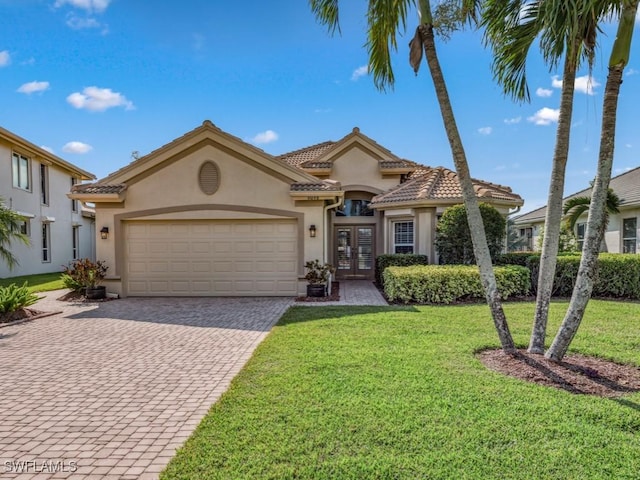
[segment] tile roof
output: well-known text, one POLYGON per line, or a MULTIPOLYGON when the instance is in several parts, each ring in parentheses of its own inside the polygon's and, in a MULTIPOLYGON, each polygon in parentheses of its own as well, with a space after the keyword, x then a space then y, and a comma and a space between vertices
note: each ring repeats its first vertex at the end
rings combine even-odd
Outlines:
MULTIPOLYGON (((462 201, 462 193, 456 172, 443 167, 429 168, 431 167, 420 166, 421 175, 413 174, 408 181, 374 197, 372 201, 372 205, 390 203, 413 203, 418 201, 441 200, 449 200, 462 201)), ((512 193, 511 188, 479 180, 473 179, 474 186, 477 196, 481 199, 501 200, 511 202, 522 205, 523 201, 519 195, 512 193)))
POLYGON ((297 167, 306 162, 312 161, 317 158, 318 158, 335 145, 335 142, 331 141, 327 141, 321 143, 283 154, 275 157, 277 159, 281 160, 291 165, 297 167))
MULTIPOLYGON (((620 207, 635 206, 640 206, 640 166, 636 168, 612 178, 609 185, 619 197, 621 201, 620 207)), ((546 205, 537 209, 514 218, 515 223, 521 223, 543 221, 546 216, 546 205)), ((576 197, 591 196, 591 187, 580 191, 563 198, 563 201, 576 197)))
POLYGON ((326 182, 308 183, 304 183, 299 182, 293 183, 290 187, 290 191, 340 191, 341 187, 340 183, 336 182, 326 182))
POLYGON ((95 194, 119 194, 127 188, 125 184, 79 184, 73 186, 71 190, 72 193, 95 194))

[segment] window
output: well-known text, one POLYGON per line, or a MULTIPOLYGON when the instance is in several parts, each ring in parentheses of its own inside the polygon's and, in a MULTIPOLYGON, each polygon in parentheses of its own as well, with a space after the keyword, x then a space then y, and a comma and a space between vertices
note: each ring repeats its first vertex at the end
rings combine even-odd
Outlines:
POLYGON ((520 228, 520 235, 522 242, 519 249, 522 251, 533 251, 533 227, 520 228))
POLYGON ((24 234, 22 235, 30 236, 30 223, 29 219, 25 219, 20 222, 19 229, 20 233, 24 234))
POLYGON ((79 259, 79 228, 78 226, 74 226, 73 228, 72 226, 72 259, 77 260, 75 259, 79 259))
POLYGON ((50 223, 42 223, 42 261, 47 263, 51 262, 50 251, 50 223))
MULTIPOLYGON (((71 202, 72 213, 73 212, 78 212, 78 202, 76 199, 72 199, 71 202)), ((77 179, 73 177, 71 177, 71 187, 73 190, 73 186, 77 184, 77 179)))
POLYGON ((410 254, 414 253, 414 222, 412 221, 394 222, 393 253, 400 254, 410 254))
POLYGON ((631 253, 635 254, 637 252, 636 248, 637 242, 637 218, 628 218, 623 220, 623 246, 622 253, 631 253))
POLYGON ((577 236, 576 234, 578 250, 582 251, 584 243, 586 228, 586 224, 584 223, 578 223, 577 226, 577 236))
POLYGON ((47 165, 40 164, 40 178, 41 200, 42 205, 49 205, 49 190, 48 173, 48 169, 47 165))
POLYGON ((13 187, 20 188, 26 190, 30 190, 30 164, 29 159, 21 155, 14 153, 12 159, 12 169, 13 187))
POLYGON ((361 200, 345 199, 343 209, 336 212, 336 216, 344 216, 348 217, 363 216, 373 216, 374 212, 369 207, 370 201, 366 200, 361 200))

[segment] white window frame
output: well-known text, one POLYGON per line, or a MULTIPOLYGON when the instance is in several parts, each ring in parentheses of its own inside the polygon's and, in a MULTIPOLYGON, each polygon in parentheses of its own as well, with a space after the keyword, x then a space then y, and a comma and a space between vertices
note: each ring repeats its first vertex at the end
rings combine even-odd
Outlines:
POLYGON ((19 231, 24 235, 28 237, 30 237, 31 233, 30 221, 28 218, 24 218, 20 223, 19 231))
MULTIPOLYGON (((77 213, 78 211, 78 200, 74 199, 71 199, 71 206, 72 212, 77 213)), ((77 178, 73 177, 71 177, 71 186, 73 190, 73 186, 77 184, 78 183, 77 178)))
POLYGON ((586 234, 586 222, 576 223, 576 240, 577 246, 579 251, 582 251, 585 240, 586 234), (582 234, 580 234, 580 230, 582 227, 582 234))
POLYGON ((415 221, 412 219, 406 219, 402 220, 392 221, 392 254, 401 253, 408 253, 415 254, 415 221), (408 231, 402 232, 403 231, 398 232, 397 229, 403 225, 410 225, 411 231, 411 241, 398 241, 397 235, 404 235, 408 234, 408 231), (397 252, 398 247, 403 248, 410 247, 412 252, 397 252))
POLYGON ((80 258, 79 252, 80 248, 80 245, 79 226, 73 226, 72 229, 72 260, 76 260, 80 258))
POLYGON ((27 191, 31 191, 31 162, 29 158, 23 155, 13 152, 12 157, 12 179, 13 187, 27 191))
POLYGON ((51 263, 51 232, 50 223, 46 222, 42 222, 42 229, 41 237, 42 246, 41 255, 42 263, 51 263))
POLYGON ((622 246, 622 250, 621 248, 622 253, 628 253, 637 254, 637 217, 630 217, 628 218, 623 218, 621 227, 622 246), (632 237, 624 237, 625 227, 625 222, 631 220, 635 222, 635 229, 633 230, 634 236, 632 237), (632 251, 625 251, 625 241, 633 241, 632 251))

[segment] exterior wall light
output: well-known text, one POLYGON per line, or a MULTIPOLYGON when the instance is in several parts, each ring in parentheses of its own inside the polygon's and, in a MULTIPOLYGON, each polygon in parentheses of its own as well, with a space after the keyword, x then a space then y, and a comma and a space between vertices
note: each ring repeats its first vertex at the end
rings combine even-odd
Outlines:
POLYGON ((312 224, 312 225, 309 226, 309 234, 311 238, 315 238, 317 233, 316 226, 312 224))
POLYGON ((101 238, 101 239, 105 240, 108 239, 109 235, 109 228, 105 226, 100 230, 101 238))

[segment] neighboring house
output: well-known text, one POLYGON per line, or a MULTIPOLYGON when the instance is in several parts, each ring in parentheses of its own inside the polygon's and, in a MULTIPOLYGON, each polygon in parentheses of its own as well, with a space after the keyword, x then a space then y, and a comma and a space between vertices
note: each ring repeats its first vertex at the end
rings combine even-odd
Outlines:
MULTIPOLYGON (((610 186, 621 200, 620 213, 610 216, 607 230, 605 234, 604 243, 607 252, 614 253, 636 253, 640 252, 638 240, 640 235, 640 166, 611 179, 610 186)), ((517 217, 512 220, 521 235, 530 239, 529 250, 539 249, 539 237, 545 220, 546 206, 517 217)), ((584 240, 587 218, 586 212, 577 222, 575 234, 580 249, 584 240)), ((591 197, 591 187, 563 198, 563 201, 576 197, 591 197)))
MULTIPOLYGON (((429 168, 399 158, 356 129, 338 142, 327 142, 275 157, 205 122, 201 126, 93 184, 74 186, 70 198, 96 203, 96 228, 108 238, 97 240, 97 259, 106 260, 109 266, 108 289, 124 296, 199 295, 297 295, 305 292, 304 262, 315 259, 335 264, 337 278, 373 278, 375 256, 386 252, 427 254, 432 262, 437 261, 433 244, 437 219, 446 207, 462 202, 456 174, 444 168, 429 168)), ((474 181, 479 198, 496 206, 504 214, 524 202, 508 188, 481 181, 474 181)))
POLYGON ((79 201, 69 199, 67 195, 72 186, 86 180, 95 180, 95 176, 54 155, 11 132, 0 127, 0 196, 4 199, 5 205, 23 216, 22 230, 30 239, 30 246, 14 241, 9 248, 20 264, 10 271, 4 262, 0 261, 0 278, 59 271, 75 258, 93 257, 95 249, 94 212, 82 206, 79 201))

